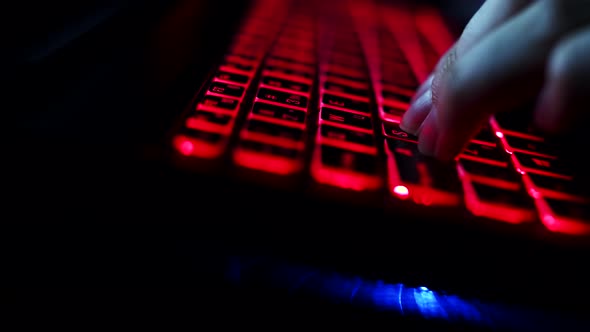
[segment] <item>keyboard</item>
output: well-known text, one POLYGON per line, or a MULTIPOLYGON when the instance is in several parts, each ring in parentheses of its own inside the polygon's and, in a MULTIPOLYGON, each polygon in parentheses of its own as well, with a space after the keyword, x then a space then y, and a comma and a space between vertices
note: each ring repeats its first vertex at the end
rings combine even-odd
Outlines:
POLYGON ((497 228, 544 241, 556 241, 562 244, 586 244, 590 234, 589 191, 578 184, 567 163, 558 158, 559 147, 546 140, 523 121, 517 122, 507 114, 495 115, 470 142, 453 163, 441 163, 418 153, 416 137, 400 129, 399 122, 420 82, 424 80, 453 41, 440 14, 430 7, 410 7, 388 3, 323 1, 319 3, 302 1, 256 1, 246 16, 226 53, 183 114, 171 135, 172 157, 176 165, 190 171, 224 173, 246 181, 264 183, 320 197, 328 196, 356 204, 376 204, 387 213, 397 214, 403 211, 431 216, 447 214, 467 227, 497 228))
POLYGON ((586 278, 581 263, 590 250, 590 194, 558 153, 560 147, 536 132, 525 120, 506 114, 495 114, 452 163, 444 163, 418 153, 417 138, 398 127, 415 91, 455 40, 440 12, 433 7, 393 1, 285 1, 253 0, 229 45, 180 115, 167 136, 168 161, 180 174, 178 185, 184 188, 177 204, 181 211, 198 201, 217 210, 235 212, 237 216, 217 220, 224 243, 239 252, 262 253, 353 274, 360 271, 369 279, 411 283, 418 294, 434 288, 494 300, 532 303, 577 310, 566 290, 547 295, 547 284, 583 283, 586 278))

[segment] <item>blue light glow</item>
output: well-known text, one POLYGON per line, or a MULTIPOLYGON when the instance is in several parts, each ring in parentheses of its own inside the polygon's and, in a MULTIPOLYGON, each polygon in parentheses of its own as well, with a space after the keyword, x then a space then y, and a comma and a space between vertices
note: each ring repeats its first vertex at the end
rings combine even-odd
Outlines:
POLYGON ((234 283, 247 286, 247 281, 254 281, 257 285, 264 284, 273 289, 285 289, 288 295, 304 294, 330 301, 334 303, 351 305, 356 307, 369 308, 379 312, 387 312, 399 316, 410 316, 428 320, 436 320, 448 323, 503 330, 503 329, 523 331, 554 331, 555 327, 564 325, 564 319, 542 312, 492 303, 483 303, 475 299, 468 299, 455 295, 437 291, 424 286, 418 287, 410 287, 400 283, 389 283, 381 280, 375 281, 367 280, 357 276, 347 276, 339 273, 322 271, 318 269, 287 264, 286 262, 267 259, 229 259, 228 280, 234 283))

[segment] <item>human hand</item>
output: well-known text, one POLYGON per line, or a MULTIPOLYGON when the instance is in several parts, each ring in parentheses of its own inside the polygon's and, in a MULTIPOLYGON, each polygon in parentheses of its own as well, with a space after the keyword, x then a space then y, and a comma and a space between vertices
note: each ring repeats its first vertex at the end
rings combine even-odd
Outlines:
MULTIPOLYGON (((590 107, 588 103, 590 92, 590 0, 487 0, 470 20, 457 42, 440 60, 433 73, 421 86, 416 93, 411 106, 404 116, 400 125, 402 129, 419 137, 419 148, 422 153, 446 160, 453 159, 493 113, 510 111, 527 102, 536 98, 532 124, 549 135, 567 134, 575 131, 580 133, 580 127, 590 119, 590 107)), ((588 141, 590 134, 582 136, 588 141)))

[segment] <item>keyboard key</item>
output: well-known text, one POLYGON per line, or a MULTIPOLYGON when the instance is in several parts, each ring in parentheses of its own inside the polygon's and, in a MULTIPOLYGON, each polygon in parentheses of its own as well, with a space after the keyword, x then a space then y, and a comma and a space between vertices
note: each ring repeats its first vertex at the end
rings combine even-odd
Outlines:
POLYGON ((371 174, 376 174, 378 171, 378 162, 376 156, 362 153, 358 153, 344 149, 322 145, 320 148, 321 150, 321 160, 323 164, 332 167, 346 169, 357 172, 371 174))
POLYGON ((341 84, 334 83, 329 81, 328 80, 325 84, 325 89, 332 92, 338 92, 353 95, 367 97, 371 94, 370 93, 368 89, 355 88, 353 87, 341 84))
POLYGON ((229 115, 212 112, 204 111, 197 111, 197 112, 188 117, 186 121, 186 126, 190 128, 197 129, 202 129, 213 128, 221 126, 227 126, 232 121, 233 117, 229 115))
POLYGON ((569 200, 548 198, 540 202, 544 202, 546 204, 540 204, 541 221, 549 231, 573 235, 590 235, 590 206, 589 201, 581 202, 569 200))
POLYGON ((232 73, 225 71, 218 71, 215 76, 218 79, 226 81, 232 81, 232 82, 244 84, 248 82, 249 78, 249 76, 232 73))
POLYGON ((273 118, 278 119, 300 123, 304 123, 306 117, 306 113, 304 111, 263 103, 258 102, 254 104, 252 112, 255 114, 273 118))
POLYGON ((292 149, 265 143, 249 140, 243 140, 239 142, 239 147, 243 149, 253 150, 259 153, 270 154, 288 158, 294 159, 298 157, 300 153, 300 151, 296 149, 292 149))
POLYGON ((302 92, 309 92, 310 88, 310 85, 298 82, 291 81, 283 79, 271 77, 270 76, 266 76, 262 78, 262 83, 269 86, 286 89, 302 92))
POLYGON ((248 122, 245 128, 251 132, 263 134, 299 141, 303 138, 303 130, 296 128, 289 127, 268 122, 251 119, 248 122))
POLYGON ((244 87, 236 85, 224 83, 217 82, 213 82, 210 87, 209 91, 220 94, 236 97, 241 97, 245 91, 244 87))
POLYGON ((432 158, 423 155, 418 151, 418 147, 416 143, 403 140, 391 139, 387 139, 387 148, 391 151, 397 167, 397 174, 403 184, 411 184, 434 188, 449 192, 460 193, 461 187, 455 167, 455 163, 443 163, 432 158))
POLYGON ((509 149, 513 151, 517 151, 531 154, 544 155, 542 156, 554 157, 558 155, 559 148, 555 145, 549 144, 543 141, 524 138, 512 135, 504 135, 507 144, 509 149))
POLYGON ((182 130, 182 134, 191 138, 197 139, 205 141, 212 143, 216 143, 220 141, 224 138, 224 135, 201 130, 197 130, 189 128, 184 128, 186 129, 182 130))
POLYGON ((234 99, 208 95, 204 97, 200 104, 205 106, 219 108, 227 110, 236 110, 239 103, 239 101, 234 99))
POLYGON ((503 165, 493 164, 488 163, 479 161, 470 160, 465 158, 460 158, 458 162, 463 168, 467 172, 471 175, 485 177, 496 180, 502 180, 510 182, 520 182, 520 175, 507 163, 503 165))
POLYGON ((389 106, 387 105, 383 105, 383 112, 390 116, 397 117, 402 117, 405 112, 406 112, 406 108, 402 108, 389 106))
POLYGON ((292 69, 283 67, 275 66, 265 66, 265 69, 269 71, 269 72, 273 72, 282 73, 282 74, 296 76, 305 78, 312 79, 314 78, 314 74, 309 71, 305 71, 292 69))
POLYGON ((556 193, 565 194, 574 196, 585 197, 590 197, 590 189, 574 179, 558 177, 542 174, 528 173, 527 175, 531 180, 534 186, 539 190, 548 190, 552 191, 556 193))
POLYGON ((241 71, 247 72, 251 72, 254 70, 254 66, 250 64, 246 64, 227 60, 221 64, 222 67, 235 69, 241 71))
POLYGON ((370 117, 363 115, 345 111, 338 110, 326 107, 321 108, 321 119, 332 122, 351 126, 361 128, 368 129, 372 129, 372 121, 370 117))
POLYGON ((410 95, 404 94, 399 92, 387 90, 383 90, 382 93, 383 98, 387 99, 391 99, 405 103, 409 104, 411 101, 412 96, 410 95))
POLYGON ((369 146, 374 146, 375 143, 373 135, 353 130, 344 129, 339 127, 332 126, 325 124, 321 124, 320 131, 321 135, 327 138, 336 139, 352 143, 364 145, 369 146))
POLYGON ((402 140, 409 141, 416 143, 419 139, 417 137, 404 131, 399 127, 399 123, 393 122, 383 122, 383 134, 387 137, 394 138, 402 140))
POLYGON ((368 103, 363 102, 327 93, 323 95, 322 101, 325 105, 339 107, 357 111, 365 113, 370 113, 370 108, 368 103))
POLYGON ((533 199, 527 193, 522 183, 518 182, 503 182, 495 180, 491 178, 476 179, 469 176, 461 176, 461 180, 463 185, 464 199, 466 207, 473 215, 510 224, 522 224, 534 222, 538 219, 533 199))
POLYGON ((528 195, 526 195, 523 191, 517 190, 510 190, 498 187, 475 182, 473 185, 476 192, 481 200, 497 203, 520 206, 521 207, 527 207, 533 209, 534 207, 533 202, 528 195))
POLYGON ((258 92, 258 98, 266 100, 284 104, 294 106, 305 108, 307 107, 308 99, 307 97, 295 94, 292 94, 280 91, 264 88, 260 88, 258 92))
POLYGON ((541 173, 546 172, 561 175, 567 176, 572 174, 571 168, 565 163, 558 159, 554 158, 544 158, 546 157, 532 155, 519 152, 514 152, 513 155, 516 159, 520 165, 525 171, 535 173, 541 173))
POLYGON ((567 200, 546 199, 547 203, 555 214, 562 216, 565 216, 577 219, 584 220, 590 228, 590 206, 586 203, 575 202, 567 200))
POLYGON ((347 75, 346 74, 332 71, 326 71, 325 73, 326 77, 331 78, 343 79, 355 82, 366 83, 368 79, 347 75))
POLYGON ((475 142, 470 142, 462 151, 460 156, 468 158, 470 157, 492 161, 504 162, 508 159, 508 155, 505 151, 501 149, 496 145, 493 146, 482 144, 475 142))

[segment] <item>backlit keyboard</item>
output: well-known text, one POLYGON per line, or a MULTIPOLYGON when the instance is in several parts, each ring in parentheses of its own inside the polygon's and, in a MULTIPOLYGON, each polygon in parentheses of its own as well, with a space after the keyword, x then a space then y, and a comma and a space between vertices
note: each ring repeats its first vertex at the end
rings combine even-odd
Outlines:
POLYGON ((547 142, 539 135, 505 115, 496 116, 474 137, 455 162, 445 164, 418 154, 416 138, 400 129, 399 123, 415 91, 453 41, 437 11, 428 7, 410 7, 361 1, 282 1, 260 0, 254 2, 227 51, 182 116, 171 138, 175 163, 188 171, 224 173, 251 182, 265 182, 314 195, 367 197, 386 212, 394 214, 402 211, 430 216, 446 213, 468 226, 515 229, 537 238, 563 240, 567 243, 584 243, 590 234, 590 196, 587 188, 580 188, 568 165, 557 157, 558 147, 547 142))

